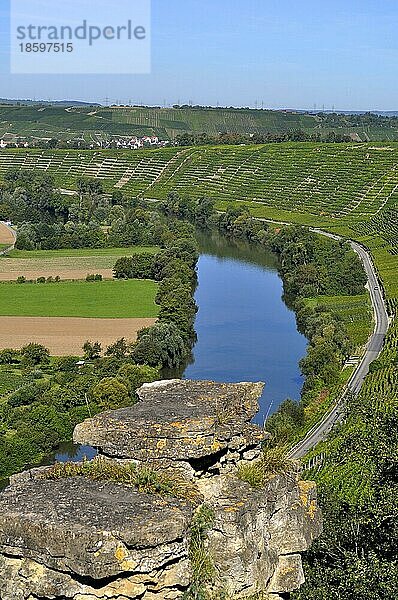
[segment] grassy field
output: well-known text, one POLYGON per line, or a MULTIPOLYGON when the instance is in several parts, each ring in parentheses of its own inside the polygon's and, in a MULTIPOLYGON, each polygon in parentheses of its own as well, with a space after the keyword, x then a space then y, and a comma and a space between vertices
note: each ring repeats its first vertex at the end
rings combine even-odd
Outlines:
POLYGON ((0 256, 0 281, 8 280, 12 281, 23 275, 28 279, 36 279, 41 276, 50 277, 59 276, 63 279, 84 279, 89 274, 100 273, 105 278, 111 279, 113 266, 119 257, 145 252, 156 253, 159 249, 155 247, 144 247, 136 246, 128 248, 86 249, 40 250, 33 251, 13 250, 4 256, 0 256))
POLYGON ((157 287, 155 282, 144 280, 85 282, 62 282, 55 284, 30 284, 0 283, 0 316, 37 317, 70 317, 103 318, 156 318, 158 314, 158 306, 154 303, 157 287))

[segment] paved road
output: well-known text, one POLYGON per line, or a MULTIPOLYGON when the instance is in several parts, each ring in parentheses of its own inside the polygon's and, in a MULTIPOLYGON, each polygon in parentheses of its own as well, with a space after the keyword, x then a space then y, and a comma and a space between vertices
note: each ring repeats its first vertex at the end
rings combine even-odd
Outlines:
MULTIPOLYGON (((389 319, 381 287, 369 252, 360 244, 351 240, 350 243, 353 249, 359 256, 363 264, 368 280, 368 286, 374 311, 375 329, 368 343, 361 361, 352 375, 340 400, 324 418, 307 433, 306 437, 290 450, 288 457, 295 459, 303 458, 312 448, 325 439, 337 422, 341 421, 344 415, 344 395, 349 392, 358 394, 369 371, 369 366, 379 355, 383 347, 385 338, 389 327, 389 319)), ((342 240, 341 236, 316 228, 309 227, 310 231, 333 239, 337 241, 342 240)), ((266 222, 277 222, 266 219, 257 219, 266 222)), ((279 224, 290 225, 292 223, 278 222, 279 224)))
MULTIPOLYGON (((350 392, 358 395, 368 372, 370 363, 378 357, 382 349, 389 324, 389 320, 385 303, 376 272, 370 255, 363 246, 351 240, 351 246, 361 259, 368 278, 368 285, 374 312, 375 322, 375 329, 369 341, 363 357, 349 381, 346 388, 345 393, 350 392)), ((344 393, 338 404, 324 417, 322 421, 313 428, 302 441, 297 444, 289 453, 290 458, 298 459, 304 457, 312 448, 325 439, 335 424, 342 419, 344 412, 344 393)), ((316 229, 310 229, 315 232, 339 240, 341 237, 316 229)))
POLYGON ((7 229, 8 231, 11 235, 13 239, 13 240, 12 244, 0 252, 0 255, 3 255, 9 251, 14 248, 16 240, 16 234, 14 230, 4 222, 0 222, 0 227, 7 229))

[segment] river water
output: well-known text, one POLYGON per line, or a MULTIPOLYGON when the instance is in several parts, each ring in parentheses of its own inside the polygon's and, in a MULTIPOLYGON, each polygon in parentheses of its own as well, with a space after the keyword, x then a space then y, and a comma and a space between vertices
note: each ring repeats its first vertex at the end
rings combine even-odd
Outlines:
POLYGON ((264 381, 266 385, 260 404, 260 410, 255 422, 262 424, 267 416, 276 410, 285 398, 299 400, 303 380, 297 365, 306 352, 307 340, 296 329, 295 315, 282 300, 283 288, 277 269, 276 257, 257 246, 229 240, 217 234, 198 234, 201 255, 198 266, 198 286, 195 298, 199 308, 195 326, 198 339, 193 351, 194 362, 185 369, 184 377, 192 379, 207 379, 225 382, 252 381, 264 381))

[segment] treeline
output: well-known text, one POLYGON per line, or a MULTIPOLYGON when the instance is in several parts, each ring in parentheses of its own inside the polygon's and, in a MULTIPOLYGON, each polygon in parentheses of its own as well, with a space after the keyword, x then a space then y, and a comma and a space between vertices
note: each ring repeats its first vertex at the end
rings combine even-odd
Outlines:
POLYGON ((308 142, 331 143, 337 143, 352 142, 352 136, 334 131, 330 131, 322 133, 318 131, 309 133, 299 129, 297 130, 290 130, 277 133, 270 132, 250 134, 243 134, 227 132, 211 135, 204 133, 197 134, 187 133, 177 135, 174 141, 175 145, 184 147, 189 146, 222 145, 242 145, 291 142, 308 142))
POLYGON ((156 380, 160 378, 158 369, 143 365, 137 365, 132 357, 131 348, 123 338, 106 349, 105 356, 101 358, 101 347, 98 343, 87 342, 84 347, 85 359, 84 364, 79 357, 69 356, 50 360, 48 350, 39 344, 30 344, 19 351, 9 349, 0 352, 1 375, 17 369, 23 375, 20 387, 2 398, 0 410, 0 479, 23 469, 27 464, 36 464, 46 455, 54 451, 61 442, 70 440, 75 426, 84 419, 106 410, 128 406, 136 402, 136 390, 145 382, 156 380))
POLYGON ((194 228, 191 224, 183 221, 169 220, 168 225, 172 237, 161 252, 156 255, 150 254, 142 254, 118 259, 114 268, 115 278, 138 279, 152 279, 160 283, 155 301, 161 307, 157 323, 151 327, 141 330, 133 347, 132 356, 137 363, 170 368, 180 368, 189 359, 196 337, 194 325, 197 308, 194 298, 197 280, 196 273, 196 265, 199 257, 194 228))
POLYGON ((5 181, 0 192, 0 219, 8 219, 18 226, 16 248, 25 250, 40 249, 119 247, 137 245, 162 245, 167 239, 167 226, 158 211, 148 206, 141 200, 125 198, 119 190, 110 195, 105 194, 101 182, 91 179, 78 179, 77 184, 78 191, 76 195, 63 195, 56 191, 52 177, 41 172, 12 170, 5 174, 5 181))

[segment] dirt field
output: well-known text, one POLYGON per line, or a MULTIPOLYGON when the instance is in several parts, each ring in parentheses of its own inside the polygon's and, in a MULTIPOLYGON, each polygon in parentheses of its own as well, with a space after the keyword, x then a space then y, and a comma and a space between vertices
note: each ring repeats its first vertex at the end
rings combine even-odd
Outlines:
POLYGON ((63 269, 65 270, 51 268, 47 269, 41 268, 38 270, 34 270, 33 260, 29 260, 29 269, 31 270, 26 270, 26 265, 21 265, 16 263, 26 263, 27 261, 21 261, 14 259, 16 260, 8 261, 4 260, 0 261, 0 281, 15 281, 21 274, 28 280, 35 280, 40 277, 54 277, 59 276, 63 280, 84 280, 88 274, 95 272, 95 274, 101 274, 104 279, 113 279, 113 274, 112 269, 87 269, 83 270, 75 269, 63 269))
POLYGON ((14 243, 14 239, 8 228, 6 227, 1 223, 0 224, 0 244, 11 245, 14 243))
POLYGON ((40 277, 54 277, 59 276, 62 280, 75 279, 85 279, 88 274, 100 274, 106 279, 113 279, 112 267, 116 261, 117 257, 99 257, 57 257, 44 259, 38 258, 10 258, 4 257, 0 259, 0 281, 14 281, 21 275, 25 276, 28 280, 40 277))
POLYGON ((53 356, 82 355, 82 346, 86 340, 100 341, 104 348, 123 336, 130 341, 135 341, 137 332, 141 329, 155 323, 155 319, 109 319, 26 317, 0 317, 0 349, 9 348, 19 348, 31 342, 40 343, 47 347, 53 356))
MULTIPOLYGON (((157 248, 136 246, 128 248, 84 249, 68 249, 49 251, 45 250, 23 251, 15 250, 4 256, 0 256, 0 281, 15 281, 19 276, 23 276, 30 280, 34 280, 40 277, 54 277, 58 276, 63 280, 84 280, 88 274, 101 274, 104 279, 113 279, 113 274, 112 270, 118 258, 122 256, 130 256, 137 253, 146 252, 156 253, 157 248)), ((2 227, 4 235, 8 233, 4 226, 2 227)))

